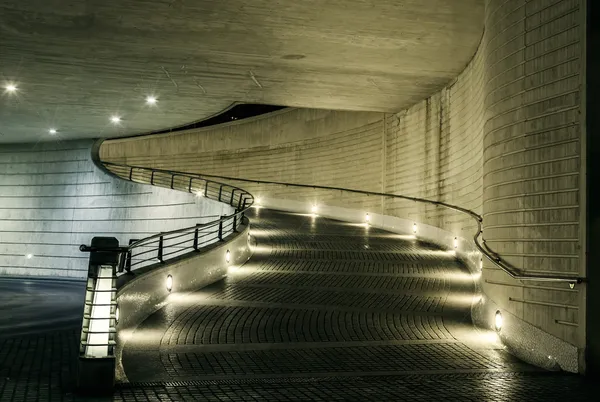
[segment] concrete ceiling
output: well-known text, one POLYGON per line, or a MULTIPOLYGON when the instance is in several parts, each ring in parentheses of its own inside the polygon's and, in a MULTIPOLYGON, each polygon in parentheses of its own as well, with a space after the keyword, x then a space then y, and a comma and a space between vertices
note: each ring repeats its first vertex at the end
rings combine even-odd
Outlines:
POLYGON ((330 109, 393 112, 409 106, 435 92, 460 72, 474 54, 483 30, 483 0, 112 0, 0 0, 0 85, 16 84, 17 92, 0 91, 0 142, 36 141, 57 138, 117 137, 180 126, 216 114, 235 102, 243 102, 330 109), (156 95, 159 103, 151 107, 145 104, 146 95, 156 95), (110 115, 119 115, 122 119, 120 124, 109 123, 110 115), (59 135, 49 136, 49 128, 56 128, 59 135))

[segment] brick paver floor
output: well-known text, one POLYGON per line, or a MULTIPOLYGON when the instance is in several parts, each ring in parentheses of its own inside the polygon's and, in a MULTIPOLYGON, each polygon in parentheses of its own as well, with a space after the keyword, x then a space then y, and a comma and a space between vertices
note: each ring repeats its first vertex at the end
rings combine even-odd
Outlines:
MULTIPOLYGON (((516 401, 591 400, 594 389, 579 376, 539 370, 512 357, 497 341, 475 342, 457 329, 471 327, 469 298, 475 296, 472 284, 463 279, 468 273, 452 255, 411 238, 355 224, 261 209, 251 222, 256 254, 242 267, 231 272, 226 280, 178 299, 149 317, 136 331, 125 346, 123 364, 128 381, 118 385, 112 400, 124 401, 387 401, 516 401)), ((0 395, 2 401, 69 401, 82 399, 73 392, 76 359, 77 327, 71 329, 0 339, 0 395)))

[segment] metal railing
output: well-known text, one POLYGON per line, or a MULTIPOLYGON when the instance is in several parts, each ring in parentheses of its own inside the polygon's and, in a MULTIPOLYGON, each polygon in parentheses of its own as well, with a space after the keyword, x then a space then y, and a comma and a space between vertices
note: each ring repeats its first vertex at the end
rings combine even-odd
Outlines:
MULTIPOLYGON (((155 234, 142 239, 130 239, 129 245, 121 248, 118 269, 118 273, 128 272, 146 266, 165 262, 190 252, 197 251, 210 244, 221 241, 229 235, 237 231, 244 218, 244 213, 254 204, 254 197, 248 192, 238 187, 205 178, 198 174, 178 172, 106 162, 102 162, 106 169, 114 175, 130 181, 158 186, 192 193, 198 196, 225 203, 236 209, 232 215, 226 215, 207 223, 201 223, 194 226, 155 234)), ((90 247, 82 245, 79 250, 88 252, 94 250, 90 247)))
MULTIPOLYGON (((219 175, 202 174, 201 177, 206 178, 213 178, 222 180, 290 187, 339 191, 370 196, 378 196, 388 198, 400 199, 428 204, 448 208, 466 214, 476 221, 477 225, 477 230, 473 237, 473 241, 476 247, 486 258, 512 278, 519 280, 526 281, 567 282, 572 286, 576 283, 586 282, 586 278, 574 276, 562 275, 551 276, 549 275, 536 275, 524 273, 507 262, 502 259, 499 255, 488 247, 482 238, 483 230, 482 224, 484 219, 478 214, 473 211, 454 205, 443 202, 421 198, 394 194, 358 190, 339 187, 313 185, 239 178, 219 175)), ((154 169, 166 173, 189 174, 191 173, 173 172, 166 170, 162 170, 154 169)), ((114 164, 108 162, 102 162, 109 166, 114 164)), ((132 167, 136 169, 144 169, 140 167, 132 167)))

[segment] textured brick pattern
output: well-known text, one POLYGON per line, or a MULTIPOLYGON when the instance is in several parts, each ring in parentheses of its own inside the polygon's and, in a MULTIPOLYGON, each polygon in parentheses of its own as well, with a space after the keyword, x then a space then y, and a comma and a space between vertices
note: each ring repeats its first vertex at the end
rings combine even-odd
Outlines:
POLYGON ((74 390, 77 365, 79 331, 75 329, 58 332, 4 339, 0 338, 0 401, 34 401, 43 400, 52 401, 71 400, 68 396, 74 390))
POLYGON ((188 401, 192 400, 215 401, 325 401, 434 401, 488 401, 492 402, 517 401, 543 402, 567 400, 575 402, 593 400, 595 389, 580 378, 571 376, 548 374, 525 374, 501 373, 492 374, 409 375, 392 377, 318 378, 285 381, 279 380, 238 382, 229 380, 219 381, 196 381, 183 383, 136 385, 123 387, 118 392, 115 400, 122 401, 188 401))
POLYGON ((0 274, 85 277, 88 263, 88 256, 81 253, 78 248, 80 244, 89 244, 93 236, 114 236, 126 245, 131 238, 142 238, 158 232, 187 227, 213 219, 225 210, 220 204, 200 203, 194 196, 116 179, 100 171, 91 160, 91 141, 63 142, 13 145, 5 145, 0 152, 0 274))
POLYGON ((186 381, 194 379, 298 377, 375 374, 462 370, 532 370, 505 353, 488 348, 476 350, 456 338, 451 328, 470 326, 470 306, 474 296, 472 278, 455 258, 412 239, 385 237, 386 232, 373 228, 345 235, 344 241, 331 241, 330 234, 343 230, 345 223, 322 218, 290 214, 262 209, 259 217, 252 217, 252 230, 259 251, 243 266, 231 272, 223 282, 176 300, 151 316, 137 329, 123 350, 123 366, 129 381, 186 381), (421 257, 429 261, 429 270, 393 271, 360 269, 381 262, 394 268, 406 260, 419 261, 421 257), (316 262, 326 265, 351 265, 347 271, 304 269, 316 262), (282 260, 296 262, 284 270, 270 270, 270 265, 279 265, 282 260), (285 250, 289 235, 290 250, 285 250), (325 227, 323 237, 318 227, 325 227))
MULTIPOLYGON (((580 260, 582 247, 579 225, 581 217, 579 199, 581 142, 581 106, 580 79, 584 29, 581 25, 584 12, 581 0, 509 0, 489 0, 486 9, 487 26, 485 38, 486 79, 484 155, 484 232, 488 245, 514 266, 536 273, 549 274, 556 272, 566 275, 583 276, 580 260)), ((484 276, 489 281, 506 283, 500 287, 487 285, 485 290, 498 304, 537 327, 573 344, 583 346, 583 328, 578 327, 584 320, 580 303, 583 298, 581 291, 571 292, 540 285, 526 288, 497 271, 488 270, 484 276), (552 306, 535 304, 540 302, 556 304, 552 306), (518 301, 509 302, 508 296, 518 301)))

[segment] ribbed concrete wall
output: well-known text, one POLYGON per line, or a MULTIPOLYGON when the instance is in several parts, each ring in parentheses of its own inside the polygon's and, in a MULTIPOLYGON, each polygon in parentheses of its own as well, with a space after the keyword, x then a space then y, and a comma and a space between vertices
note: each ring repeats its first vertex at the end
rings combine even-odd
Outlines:
MULTIPOLYGON (((347 187, 380 192, 382 188, 384 126, 383 113, 338 112, 309 109, 288 109, 248 121, 233 123, 213 128, 193 130, 184 133, 108 141, 103 144, 100 151, 102 160, 124 162, 133 165, 158 167, 191 172, 213 173, 220 175, 278 181, 347 187)), ((380 212, 382 200, 301 189, 265 187, 245 183, 241 186, 259 197, 306 200, 307 207, 313 203, 344 205, 380 212)))
POLYGON ((0 148, 0 275, 72 277, 84 278, 87 273, 88 255, 77 250, 80 244, 89 244, 93 236, 114 236, 126 245, 131 238, 142 238, 156 233, 195 225, 230 211, 229 207, 209 200, 201 199, 189 194, 119 180, 101 171, 93 164, 90 153, 92 141, 71 141, 67 142, 7 145, 0 148))
MULTIPOLYGON (((581 81, 585 8, 582 0, 488 0, 486 8, 485 90, 484 177, 483 181, 484 233, 488 245, 514 266, 535 274, 586 276, 581 258, 584 247, 581 224, 582 214, 580 206, 582 116, 581 81)), ((571 289, 565 284, 527 283, 512 280, 492 267, 487 267, 484 277, 486 293, 503 308, 539 328, 578 347, 585 346, 585 317, 582 286, 571 289)))
MULTIPOLYGON (((439 93, 407 110, 394 115, 386 115, 384 192, 420 197, 455 204, 474 211, 480 214, 482 210, 482 180, 483 98, 483 52, 480 50, 462 74, 450 85, 439 93)), ((405 217, 445 229, 463 238, 471 238, 477 230, 476 222, 467 215, 443 208, 421 204, 387 200, 384 214, 405 217)))

